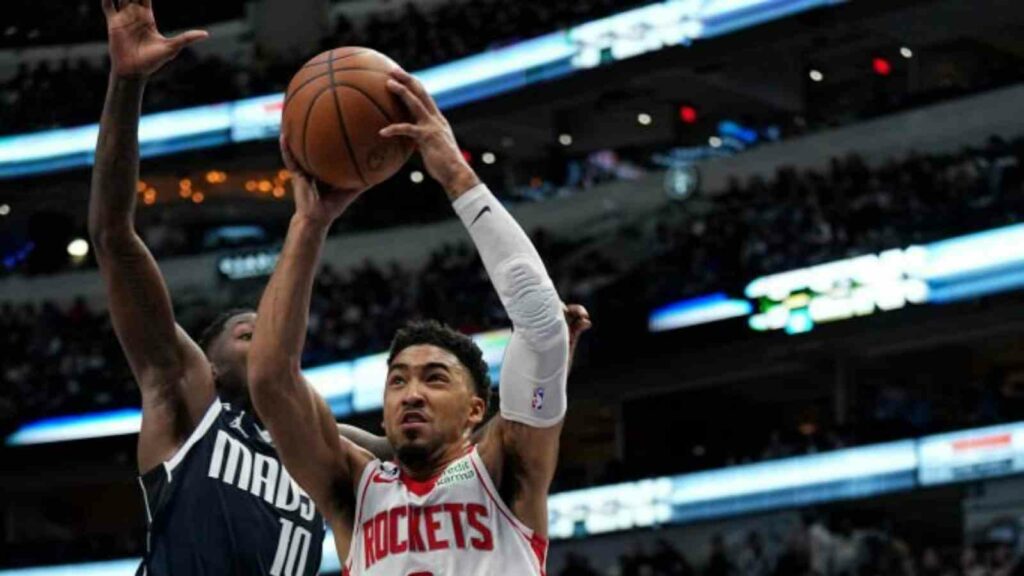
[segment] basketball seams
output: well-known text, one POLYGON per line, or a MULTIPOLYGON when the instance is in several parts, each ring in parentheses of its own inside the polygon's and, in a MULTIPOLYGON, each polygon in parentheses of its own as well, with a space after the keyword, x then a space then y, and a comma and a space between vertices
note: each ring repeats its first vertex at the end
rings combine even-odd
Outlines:
POLYGON ((355 85, 343 82, 335 84, 340 88, 344 88, 352 90, 364 96, 380 113, 389 124, 395 123, 395 120, 391 118, 385 109, 367 92, 363 89, 355 85))
MULTIPOLYGON (((293 90, 290 90, 286 96, 284 104, 286 106, 302 89, 318 80, 333 74, 330 70, 311 77, 305 80, 297 87, 293 90)), ((332 72, 358 71, 375 73, 389 75, 389 71, 372 68, 362 67, 348 67, 335 69, 332 72)), ((340 86, 345 84, 337 84, 340 86)))
POLYGON ((344 112, 340 102, 334 75, 335 71, 333 66, 334 60, 332 51, 329 62, 330 79, 332 96, 337 114, 340 128, 344 139, 349 157, 359 177, 363 184, 368 186, 369 184, 356 157, 344 117, 344 112))
POLYGON ((319 65, 327 64, 333 61, 340 61, 352 57, 370 52, 370 49, 364 49, 346 54, 340 57, 334 58, 334 53, 337 49, 328 52, 328 58, 320 61, 312 61, 305 64, 300 70, 319 65))
POLYGON ((318 101, 332 87, 328 86, 322 89, 312 100, 307 109, 305 118, 303 124, 303 134, 302 138, 303 156, 304 162, 300 162, 308 174, 312 175, 314 169, 308 155, 308 130, 311 117, 318 101))

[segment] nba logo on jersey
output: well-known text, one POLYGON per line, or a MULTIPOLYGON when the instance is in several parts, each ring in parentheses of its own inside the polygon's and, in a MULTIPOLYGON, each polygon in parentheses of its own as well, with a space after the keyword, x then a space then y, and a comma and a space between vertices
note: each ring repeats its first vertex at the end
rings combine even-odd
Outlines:
POLYGON ((531 406, 536 411, 543 409, 545 389, 541 387, 534 388, 531 406))
POLYGON ((394 481, 398 479, 400 471, 398 466, 391 462, 383 462, 378 477, 380 481, 394 481))

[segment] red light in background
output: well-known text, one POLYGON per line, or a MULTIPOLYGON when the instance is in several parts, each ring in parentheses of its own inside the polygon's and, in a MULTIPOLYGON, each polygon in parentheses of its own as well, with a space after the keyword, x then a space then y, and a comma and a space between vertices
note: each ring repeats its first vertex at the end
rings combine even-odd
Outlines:
POLYGON ((473 157, 472 153, 467 150, 462 149, 461 152, 462 156, 467 163, 472 163, 473 161, 473 157))
POLYGON ((689 124, 695 124, 698 120, 698 114, 696 108, 691 106, 685 105, 680 107, 679 114, 680 118, 684 123, 689 124))
POLYGON ((890 75, 892 71, 892 67, 889 61, 883 58, 878 57, 873 59, 872 66, 875 73, 881 76, 886 76, 890 75))

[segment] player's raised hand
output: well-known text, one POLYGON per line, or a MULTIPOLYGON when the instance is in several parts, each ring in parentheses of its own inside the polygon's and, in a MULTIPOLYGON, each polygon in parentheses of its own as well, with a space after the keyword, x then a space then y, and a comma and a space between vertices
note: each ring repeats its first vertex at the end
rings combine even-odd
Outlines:
POLYGON ((397 69, 392 72, 387 85, 389 89, 403 101, 414 119, 414 123, 398 123, 385 128, 379 133, 385 137, 408 137, 415 141, 428 173, 443 186, 450 196, 460 195, 479 183, 479 179, 463 157, 450 125, 420 81, 403 70, 397 69))
POLYGON ((350 190, 330 189, 322 191, 313 177, 305 173, 294 158, 288 147, 286 138, 283 134, 280 138, 280 144, 283 161, 291 176, 296 211, 296 215, 307 218, 324 226, 328 226, 342 214, 347 208, 364 190, 350 190))
POLYGON ((107 23, 110 55, 114 74, 124 78, 144 78, 154 73, 165 64, 177 56, 184 47, 209 37, 206 31, 192 30, 170 38, 165 37, 158 31, 152 8, 152 0, 101 0, 107 23))

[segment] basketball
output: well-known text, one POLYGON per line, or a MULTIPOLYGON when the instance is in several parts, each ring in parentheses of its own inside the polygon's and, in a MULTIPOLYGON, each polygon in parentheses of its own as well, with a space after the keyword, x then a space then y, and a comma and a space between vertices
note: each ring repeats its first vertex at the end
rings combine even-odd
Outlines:
POLYGON ((389 124, 413 121, 403 103, 387 89, 388 73, 399 66, 390 58, 372 49, 357 47, 343 47, 322 53, 308 61, 292 78, 285 97, 282 126, 290 152, 304 171, 337 188, 356 189, 374 186, 394 175, 408 159, 414 150, 413 141, 402 138, 382 138, 378 132, 389 124))

